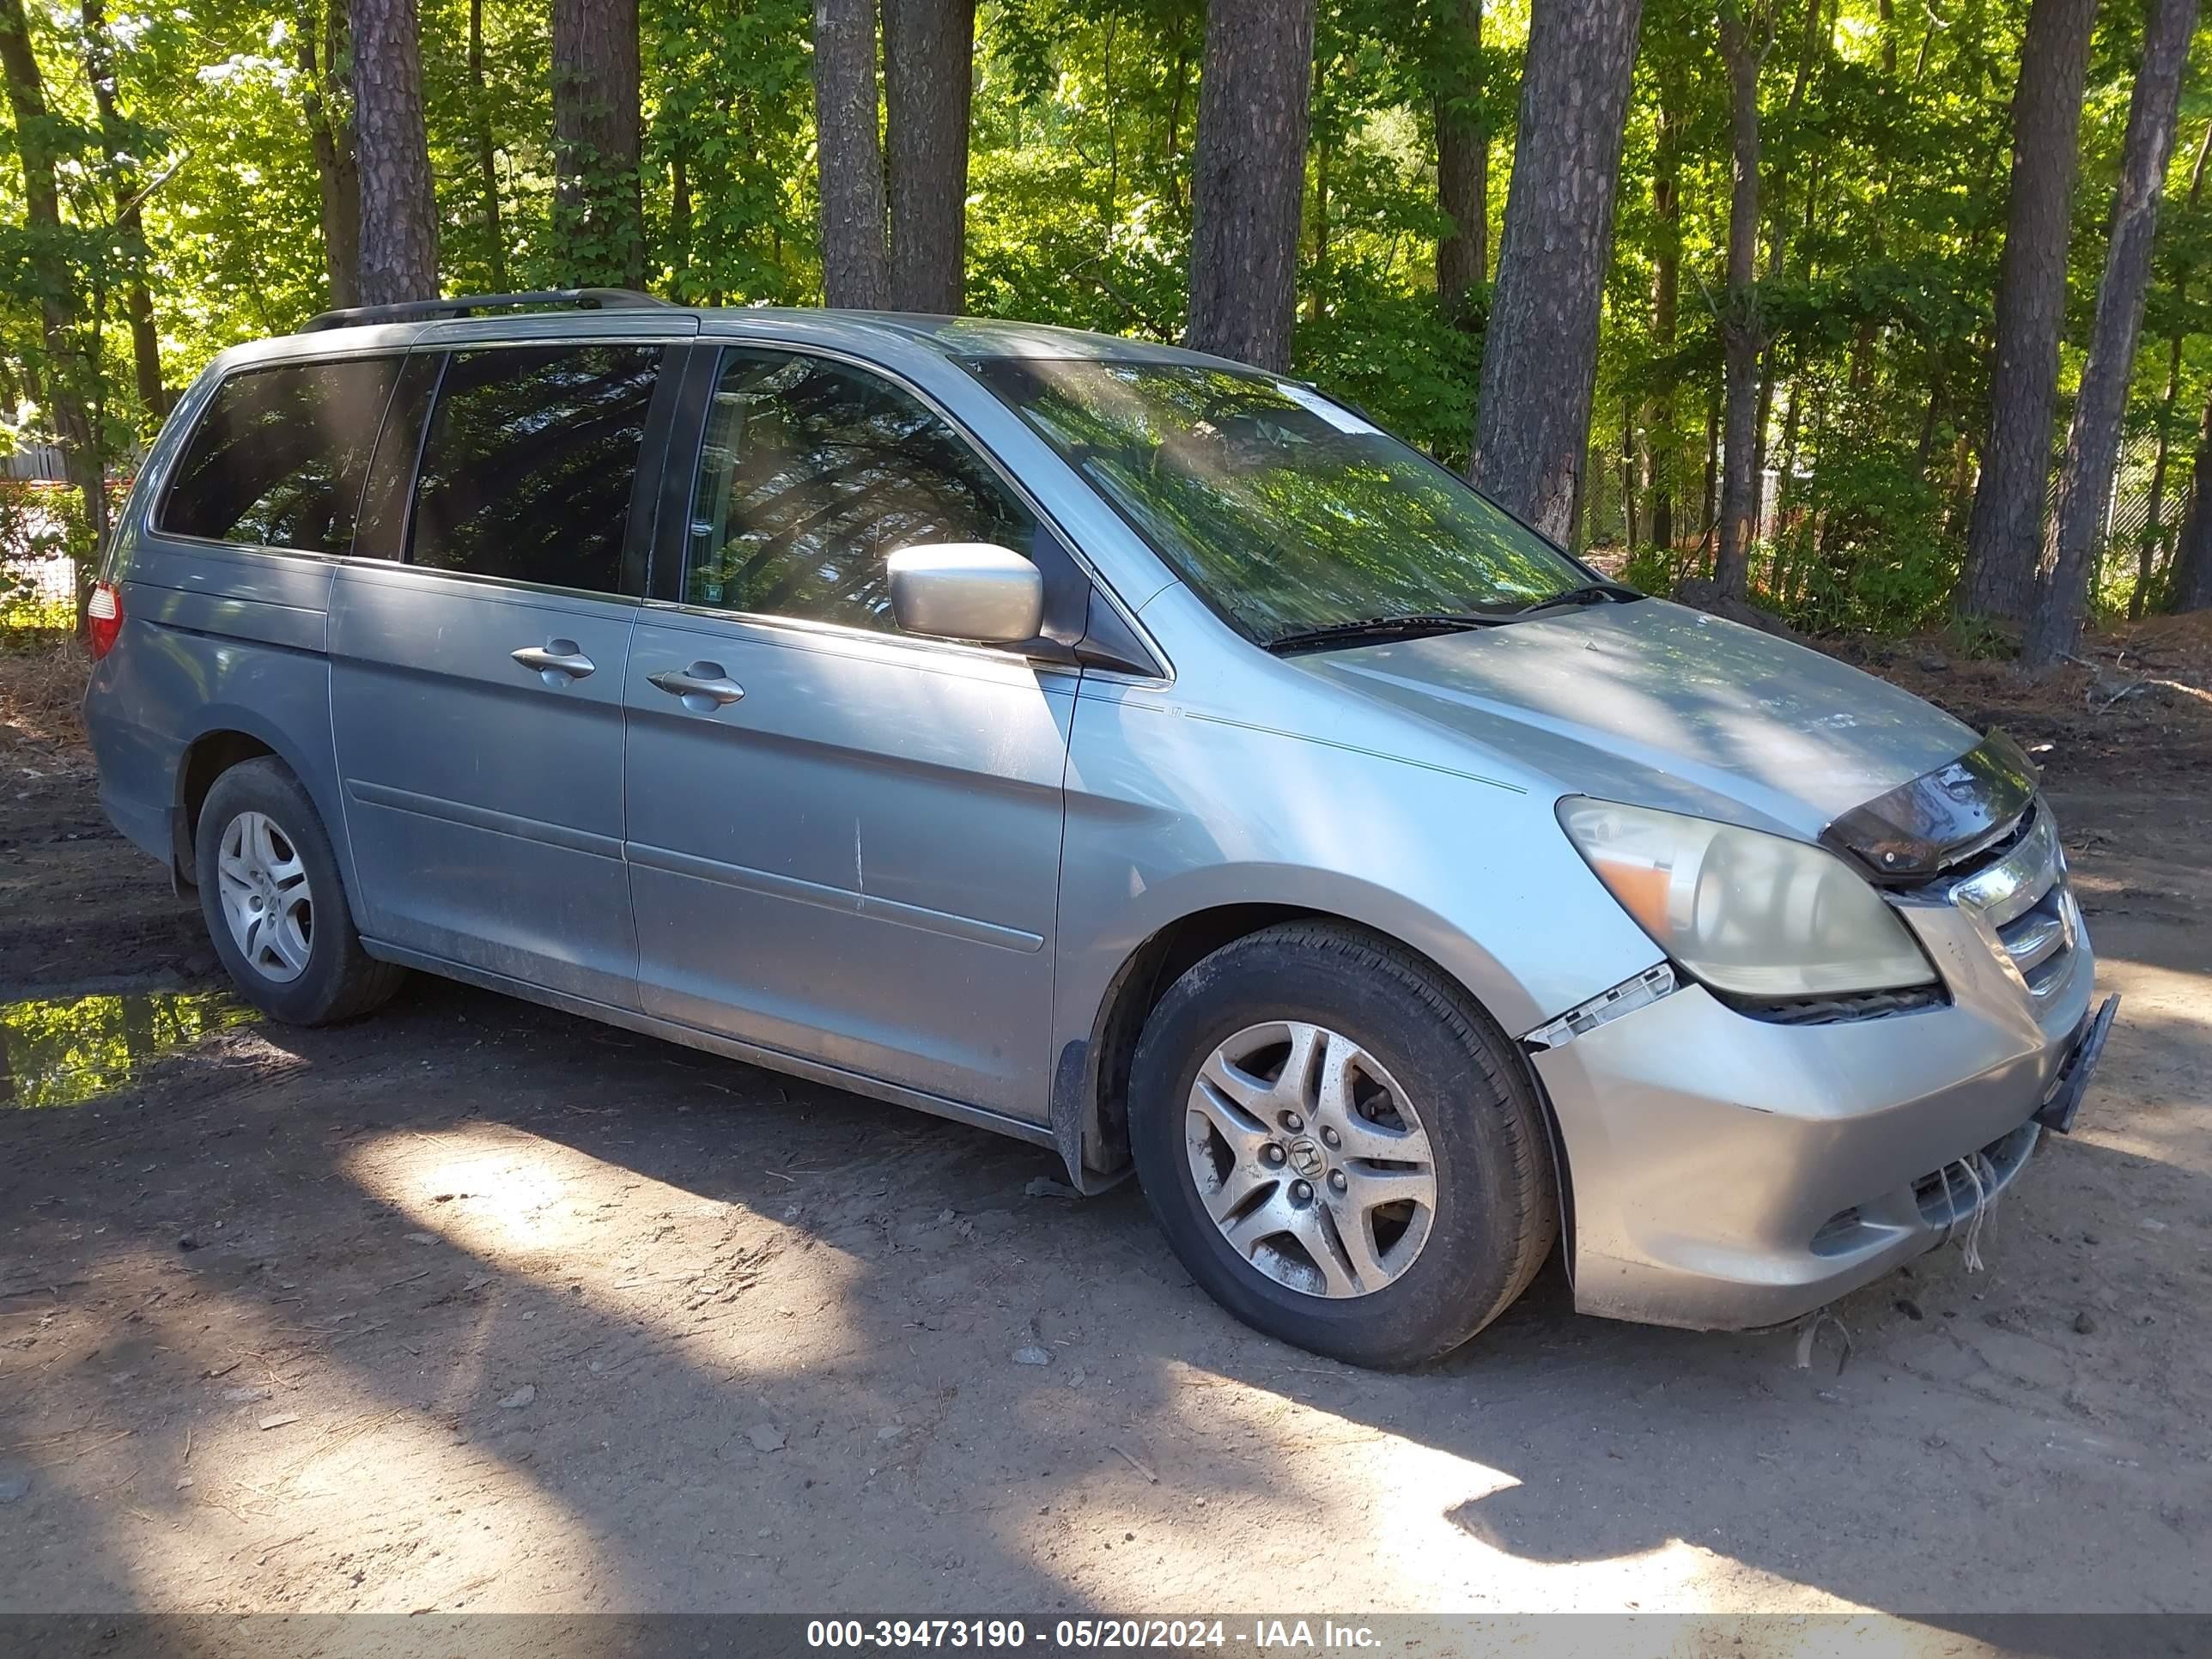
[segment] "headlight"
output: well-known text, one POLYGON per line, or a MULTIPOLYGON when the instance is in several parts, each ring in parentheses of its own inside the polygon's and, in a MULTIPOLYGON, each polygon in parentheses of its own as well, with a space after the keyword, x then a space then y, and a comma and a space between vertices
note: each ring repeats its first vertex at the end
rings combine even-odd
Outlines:
POLYGON ((1899 919, 1868 884, 1836 857, 1817 847, 1709 820, 1583 798, 1568 798, 1559 805, 1560 823, 1602 883, 1672 958, 1704 983, 1725 991, 1761 998, 1813 997, 1927 985, 1937 975, 1899 919))

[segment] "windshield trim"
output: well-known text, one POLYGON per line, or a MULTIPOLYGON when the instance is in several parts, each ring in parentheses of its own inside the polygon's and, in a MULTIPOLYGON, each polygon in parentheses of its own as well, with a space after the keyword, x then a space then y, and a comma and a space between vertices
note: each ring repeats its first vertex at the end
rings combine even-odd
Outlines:
POLYGON ((1468 611, 1464 613, 1409 612, 1285 630, 1268 638, 1263 647, 1274 655, 1358 647, 1365 644, 1479 630, 1517 621, 1517 613, 1468 611))
MULTIPOLYGON (((1276 638, 1256 631, 1203 586, 1190 580, 1178 562, 1114 495, 1094 481, 1076 460, 1064 453, 1026 410, 1000 392, 985 371, 989 365, 1006 362, 1073 363, 1099 368, 1162 367, 1162 360, 1133 353, 1064 356, 1000 352, 958 354, 951 359, 989 396, 1018 419, 1160 563, 1174 585, 1182 586, 1237 635, 1263 652, 1273 653, 1276 638)), ((1308 381, 1288 374, 1274 374, 1244 363, 1198 357, 1194 362, 1270 386, 1293 385, 1359 419, 1452 483, 1472 493, 1503 517, 1538 540, 1591 583, 1622 587, 1472 481, 1444 466, 1422 448, 1395 434, 1360 410, 1308 381)), ((1518 620, 1518 613, 1500 613, 1500 621, 1518 620)), ((1564 593, 1584 584, 1569 584, 1559 591, 1564 593)))

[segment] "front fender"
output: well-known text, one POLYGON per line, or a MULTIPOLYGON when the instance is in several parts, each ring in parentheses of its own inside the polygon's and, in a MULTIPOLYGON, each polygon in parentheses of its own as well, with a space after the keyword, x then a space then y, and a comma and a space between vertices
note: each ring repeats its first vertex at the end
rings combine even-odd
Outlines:
POLYGON ((1513 1036, 1652 965, 1657 950, 1596 880, 1556 822, 1557 789, 1529 776, 1487 777, 1190 712, 1153 687, 1085 683, 1074 720, 1067 783, 1054 1006, 1055 1121, 1068 1114, 1061 1097, 1132 963, 1164 928, 1224 906, 1271 905, 1341 917, 1400 942, 1439 964, 1513 1036))

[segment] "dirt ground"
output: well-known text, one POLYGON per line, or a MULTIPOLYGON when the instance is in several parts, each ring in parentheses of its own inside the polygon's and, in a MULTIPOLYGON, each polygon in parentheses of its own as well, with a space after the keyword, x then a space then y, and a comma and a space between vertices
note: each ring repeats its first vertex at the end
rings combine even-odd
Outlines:
POLYGON ((2107 984, 2127 1000, 2078 1133, 2050 1146, 1990 1223, 1978 1275, 1948 1249, 1838 1304, 1849 1362, 1829 1332, 1806 1370, 1793 1333, 1698 1336, 1577 1317, 1558 1265, 1476 1344, 1419 1375, 1370 1376, 1273 1344, 1231 1322, 1176 1267, 1130 1188, 1082 1203, 1051 1194, 1048 1157, 967 1129, 428 979, 367 1023, 314 1032, 222 1023, 197 915, 106 828, 63 702, 14 686, 0 732, 0 985, 17 1104, 0 1096, 0 1611, 1878 1611, 1929 1618, 1990 1610, 2212 1610, 2206 1326, 2212 1283, 2212 636, 2176 626, 2113 645, 2025 707, 2004 672, 1905 645, 1878 654, 1882 672, 2040 745, 2107 984))

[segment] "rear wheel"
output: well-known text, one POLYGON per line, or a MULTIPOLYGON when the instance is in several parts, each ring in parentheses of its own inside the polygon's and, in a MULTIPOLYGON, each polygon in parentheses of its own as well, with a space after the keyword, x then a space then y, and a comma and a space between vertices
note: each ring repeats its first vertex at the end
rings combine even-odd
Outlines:
POLYGON ((1237 1316, 1269 1334, 1352 1363, 1386 1367, 1417 1364, 1458 1346, 1501 1313, 1535 1275, 1558 1233, 1558 1210, 1539 1106, 1522 1066, 1494 1024, 1431 965, 1389 943, 1339 924, 1291 923, 1237 940, 1194 965, 1167 994, 1147 1022, 1131 1074, 1131 1138, 1142 1187, 1173 1249, 1197 1281, 1237 1316))
POLYGON ((283 763, 265 756, 235 766, 216 779, 202 806, 196 833, 195 868, 203 911, 216 951, 243 997, 273 1018, 290 1024, 313 1025, 338 1022, 368 1012, 388 999, 405 975, 403 969, 370 958, 361 947, 328 836, 305 790, 283 763))

